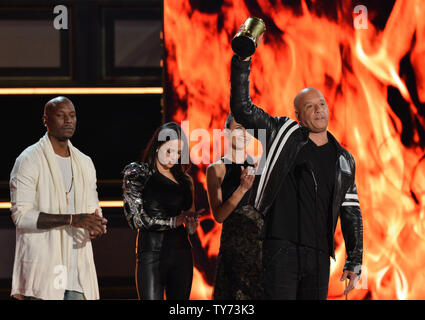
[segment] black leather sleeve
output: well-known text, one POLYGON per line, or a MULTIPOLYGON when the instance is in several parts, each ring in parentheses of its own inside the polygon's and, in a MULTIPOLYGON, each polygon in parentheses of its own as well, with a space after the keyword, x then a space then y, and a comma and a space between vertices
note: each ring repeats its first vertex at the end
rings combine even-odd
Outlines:
POLYGON ((153 173, 150 167, 145 163, 141 163, 133 162, 126 166, 123 172, 123 191, 124 213, 130 228, 134 229, 138 229, 162 231, 171 229, 175 224, 175 217, 164 217, 160 215, 149 215, 144 208, 143 193, 144 186, 149 178, 153 173))
POLYGON ((341 227, 346 246, 347 258, 344 268, 344 270, 349 270, 359 274, 361 273, 362 258, 363 252, 363 231, 362 216, 355 182, 353 182, 345 196, 344 201, 341 206, 341 227))
POLYGON ((234 55, 231 62, 231 91, 230 106, 231 112, 237 122, 244 126, 245 128, 254 130, 253 134, 258 140, 258 129, 266 129, 266 137, 269 138, 272 133, 277 131, 278 125, 278 119, 270 115, 260 108, 253 104, 249 95, 249 84, 250 64, 251 60, 247 61, 242 61, 235 55, 234 55))

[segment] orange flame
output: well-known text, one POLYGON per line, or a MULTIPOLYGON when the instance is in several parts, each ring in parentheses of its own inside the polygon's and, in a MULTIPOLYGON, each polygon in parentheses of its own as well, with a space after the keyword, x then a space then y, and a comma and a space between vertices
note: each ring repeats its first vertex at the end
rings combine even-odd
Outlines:
MULTIPOLYGON (((167 71, 176 107, 171 115, 174 121, 190 120, 190 129, 203 128, 210 130, 223 127, 224 120, 229 111, 231 40, 239 26, 250 16, 258 16, 275 25, 269 25, 263 40, 253 58, 251 74, 251 93, 253 101, 271 114, 277 116, 287 115, 295 119, 291 100, 303 87, 315 87, 323 93, 329 104, 330 116, 329 129, 355 157, 357 168, 356 178, 364 224, 364 272, 360 288, 349 294, 349 299, 425 299, 425 277, 422 270, 425 266, 424 216, 425 212, 425 170, 424 151, 425 104, 425 3, 420 0, 396 0, 382 31, 369 20, 368 29, 354 29, 353 24, 353 7, 348 0, 338 6, 336 17, 332 19, 317 13, 315 0, 310 7, 303 0, 298 11, 278 1, 272 7, 267 0, 257 0, 249 9, 243 0, 225 1, 214 9, 202 8, 201 1, 183 1, 165 0, 164 5, 164 36, 167 53, 167 71), (413 76, 406 75, 406 70, 400 67, 405 62, 413 71, 413 76), (406 140, 403 130, 412 132, 406 140)), ((344 285, 339 280, 345 258, 345 246, 339 225, 336 234, 336 263, 332 262, 329 289, 329 299, 343 299, 344 285)), ((205 235, 201 229, 198 236, 209 257, 217 255, 221 226, 217 225, 205 235)), ((211 297, 212 288, 201 271, 195 269, 192 299, 203 299, 211 297)), ((204 165, 196 178, 205 186, 204 165)), ((369 15, 378 14, 370 10, 369 15)))

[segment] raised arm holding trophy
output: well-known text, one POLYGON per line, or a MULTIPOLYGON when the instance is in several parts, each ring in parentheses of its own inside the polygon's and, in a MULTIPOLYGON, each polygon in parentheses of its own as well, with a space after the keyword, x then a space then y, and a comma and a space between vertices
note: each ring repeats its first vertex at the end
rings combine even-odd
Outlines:
POLYGON ((329 118, 328 104, 320 91, 314 88, 304 88, 294 98, 294 111, 298 122, 284 116, 272 116, 252 103, 249 94, 249 79, 251 56, 256 50, 266 29, 264 22, 258 18, 251 17, 241 26, 232 41, 232 48, 235 53, 231 62, 231 89, 230 108, 235 121, 247 129, 255 130, 262 129, 266 131, 266 145, 263 145, 265 164, 261 174, 257 174, 248 201, 264 217, 264 226, 262 232, 262 258, 264 273, 265 299, 327 299, 330 268, 330 257, 335 258, 335 248, 334 235, 338 219, 341 218, 341 227, 345 242, 347 257, 341 280, 350 279, 344 294, 350 292, 355 286, 361 271, 363 248, 362 218, 355 180, 355 162, 353 156, 339 144, 335 137, 327 130, 329 118))

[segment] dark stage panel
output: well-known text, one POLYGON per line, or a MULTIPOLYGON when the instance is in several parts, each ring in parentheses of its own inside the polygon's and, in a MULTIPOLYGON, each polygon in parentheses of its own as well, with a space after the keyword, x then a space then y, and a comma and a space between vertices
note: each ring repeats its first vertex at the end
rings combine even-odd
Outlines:
MULTIPOLYGON (((162 120, 161 103, 161 95, 141 95, 67 95, 73 102, 77 112, 77 130, 71 142, 79 149, 92 158, 97 171, 99 198, 103 200, 116 200, 121 198, 121 171, 127 163, 140 159, 143 150, 156 127, 160 125, 162 120)), ((2 154, 0 158, 0 201, 9 201, 8 179, 16 158, 27 147, 38 141, 45 132, 45 128, 42 124, 42 119, 44 104, 54 96, 34 95, 0 95, 0 104, 4 123, 0 127, 0 131, 2 154)))

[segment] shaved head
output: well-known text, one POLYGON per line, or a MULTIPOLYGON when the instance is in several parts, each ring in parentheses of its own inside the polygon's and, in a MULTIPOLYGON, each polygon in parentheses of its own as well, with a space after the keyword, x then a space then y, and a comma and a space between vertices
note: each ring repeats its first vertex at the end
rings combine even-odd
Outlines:
POLYGON ((316 94, 321 96, 322 97, 323 97, 322 93, 318 90, 314 88, 305 88, 299 92, 294 99, 294 107, 298 112, 304 103, 305 99, 306 96, 310 94, 316 94))
POLYGON ((58 106, 65 103, 70 105, 73 106, 73 104, 71 100, 64 96, 58 96, 48 101, 45 105, 44 110, 44 114, 45 116, 51 114, 54 109, 58 106))
POLYGON ((71 100, 63 96, 58 96, 48 101, 45 105, 44 110, 44 114, 42 118, 43 123, 45 127, 46 127, 50 137, 54 137, 57 141, 65 141, 68 139, 72 138, 75 131, 77 121, 75 108, 71 100))
POLYGON ((311 132, 316 133, 323 132, 327 130, 329 115, 328 107, 324 97, 320 91, 314 88, 305 88, 299 92, 296 96, 294 100, 295 114, 298 120, 302 126, 309 128, 311 132))

